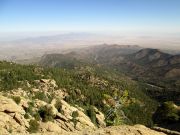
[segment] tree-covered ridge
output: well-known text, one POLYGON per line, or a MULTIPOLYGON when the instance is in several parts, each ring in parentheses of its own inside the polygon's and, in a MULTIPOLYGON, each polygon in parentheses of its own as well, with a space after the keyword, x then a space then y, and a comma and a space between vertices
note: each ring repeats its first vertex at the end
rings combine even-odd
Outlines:
MULTIPOLYGON (((152 125, 152 121, 151 117, 156 107, 156 102, 151 99, 143 93, 144 89, 144 86, 135 82, 121 74, 109 69, 104 68, 100 66, 95 66, 87 65, 77 67, 73 69, 57 68, 44 68, 36 66, 30 65, 25 66, 7 62, 4 61, 0 63, 0 87, 1 91, 12 90, 21 87, 25 90, 30 90, 31 88, 27 87, 28 82, 31 86, 36 87, 35 81, 44 78, 53 79, 57 82, 58 88, 65 88, 68 95, 65 100, 72 105, 77 105, 85 109, 87 114, 91 119, 94 124, 96 121, 94 118, 94 110, 92 106, 95 106, 105 114, 106 118, 107 125, 117 125, 125 123, 129 124, 133 124, 138 123, 148 125, 152 125)), ((42 96, 36 96, 33 98, 44 98, 42 94, 42 96)))
POLYGON ((31 81, 36 80, 42 78, 42 75, 40 71, 38 71, 38 68, 34 66, 30 65, 29 66, 19 65, 11 62, 1 61, 0 64, 0 89, 3 90, 8 90, 12 89, 17 88, 24 85, 24 82, 26 81, 33 82, 31 81))

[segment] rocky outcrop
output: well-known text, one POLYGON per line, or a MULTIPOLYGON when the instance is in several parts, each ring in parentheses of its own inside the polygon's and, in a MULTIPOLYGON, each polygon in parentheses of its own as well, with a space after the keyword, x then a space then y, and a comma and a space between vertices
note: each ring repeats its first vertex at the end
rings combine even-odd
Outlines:
POLYGON ((83 131, 76 133, 72 133, 72 135, 86 135, 84 134, 89 135, 166 135, 165 133, 152 130, 142 125, 129 126, 127 125, 122 125, 120 126, 115 126, 103 128, 98 129, 94 131, 92 130, 87 130, 87 129, 83 131))
POLYGON ((28 122, 25 120, 23 114, 24 116, 25 112, 22 107, 17 105, 12 99, 5 97, 1 95, 0 96, 0 128, 1 134, 7 134, 12 132, 17 133, 27 133, 26 128, 30 127, 29 126, 28 122))
POLYGON ((12 99, 5 97, 1 95, 0 96, 0 112, 13 113, 17 112, 15 113, 25 114, 25 112, 22 107, 17 105, 12 99))
POLYGON ((8 113, 0 112, 0 133, 3 134, 8 134, 13 132, 14 133, 27 133, 26 128, 26 127, 17 122, 15 118, 10 115, 6 114, 8 113))
POLYGON ((84 114, 84 112, 80 110, 84 110, 81 108, 82 109, 74 107, 69 105, 68 103, 63 100, 61 100, 62 107, 61 109, 61 113, 58 113, 56 117, 59 118, 58 122, 63 123, 63 126, 68 128, 69 131, 69 129, 72 130, 76 130, 74 129, 81 130, 86 127, 95 128, 95 125, 93 124, 88 116, 84 114), (77 113, 77 117, 75 118, 76 120, 76 124, 73 123, 69 124, 68 125, 68 121, 72 121, 73 119, 73 115, 72 117, 73 112, 76 112, 77 113), (59 121, 61 120, 62 122, 59 121), (63 112, 63 116, 62 114, 63 112))
POLYGON ((42 133, 51 132, 56 133, 60 133, 61 134, 65 132, 66 131, 61 128, 62 127, 57 126, 59 125, 53 122, 49 122, 51 121, 44 123, 45 122, 41 122, 40 125, 39 129, 42 133))
POLYGON ((36 120, 39 126, 37 131, 41 133, 46 133, 50 132, 59 134, 63 132, 81 131, 86 128, 91 129, 96 129, 98 125, 98 127, 105 127, 104 116, 96 107, 95 109, 97 122, 97 126, 92 123, 90 118, 86 115, 83 108, 77 106, 73 106, 69 104, 65 101, 63 99, 68 96, 65 89, 56 89, 57 87, 55 80, 45 79, 35 81, 37 87, 29 87, 29 91, 26 91, 20 88, 14 90, 8 91, 5 93, 0 93, 0 129, 1 133, 5 134, 14 133, 29 133, 29 127, 33 127, 35 125, 30 125, 30 120, 36 120), (53 96, 51 100, 47 99, 47 97, 53 96), (18 103, 17 101, 14 97, 18 98, 18 103))

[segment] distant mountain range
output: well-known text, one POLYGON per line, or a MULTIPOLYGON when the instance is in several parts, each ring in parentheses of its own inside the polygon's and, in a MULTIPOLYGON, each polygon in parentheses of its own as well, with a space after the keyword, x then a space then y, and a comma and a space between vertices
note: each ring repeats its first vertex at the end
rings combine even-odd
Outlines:
POLYGON ((24 59, 30 59, 37 57, 41 57, 43 54, 48 53, 58 53, 63 51, 67 49, 82 48, 82 47, 98 45, 106 43, 109 44, 133 45, 140 45, 143 47, 152 47, 159 48, 163 49, 163 51, 173 54, 180 54, 179 42, 179 38, 178 36, 173 38, 173 39, 168 37, 166 38, 162 37, 144 36, 135 36, 119 35, 115 35, 99 33, 65 33, 63 34, 52 35, 42 36, 37 36, 29 37, 17 40, 9 41, 1 41, 0 44, 1 47, 0 52, 0 60, 16 61, 24 59))
POLYGON ((79 49, 69 52, 65 54, 52 54, 44 55, 39 63, 44 66, 61 67, 68 67, 72 68, 77 66, 83 63, 89 63, 97 65, 109 67, 126 74, 133 79, 147 84, 155 89, 147 91, 150 95, 160 101, 172 100, 180 104, 180 90, 179 92, 180 86, 180 55, 174 55, 162 52, 161 50, 149 48, 142 48, 138 46, 129 46, 107 45, 99 45, 101 46, 96 46, 79 49))

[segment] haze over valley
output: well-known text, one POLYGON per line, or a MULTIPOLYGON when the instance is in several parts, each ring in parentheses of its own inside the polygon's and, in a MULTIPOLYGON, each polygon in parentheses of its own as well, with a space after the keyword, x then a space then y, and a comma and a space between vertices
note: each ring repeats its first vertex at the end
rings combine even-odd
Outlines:
POLYGON ((180 15, 180 1, 176 0, 153 0, 149 1, 139 0, 113 0, 109 1, 83 0, 52 0, 29 0, 25 1, 11 0, 2 0, 0 3, 0 110, 0 134, 39 134, 46 135, 50 134, 67 135, 134 135, 180 135, 180 15))

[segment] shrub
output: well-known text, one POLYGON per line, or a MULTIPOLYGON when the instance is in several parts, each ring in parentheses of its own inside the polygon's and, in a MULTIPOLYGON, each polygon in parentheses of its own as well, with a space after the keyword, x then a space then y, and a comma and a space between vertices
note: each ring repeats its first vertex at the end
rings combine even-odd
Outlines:
POLYGON ((55 106, 59 113, 60 112, 62 111, 62 104, 60 100, 61 99, 57 99, 55 106))
POLYGON ((72 116, 72 122, 74 123, 74 127, 76 127, 77 121, 77 119, 76 119, 78 116, 78 112, 77 111, 73 111, 72 116))
POLYGON ((87 109, 87 114, 90 118, 92 122, 96 125, 97 125, 96 118, 96 114, 93 106, 90 106, 88 110, 87 109))
POLYGON ((39 127, 39 123, 35 120, 30 120, 29 125, 30 125, 28 129, 28 132, 32 133, 36 133, 38 131, 39 127))
POLYGON ((13 96, 12 98, 18 105, 21 101, 21 97, 19 96, 13 96))
POLYGON ((176 105, 172 102, 168 101, 169 102, 165 102, 159 107, 158 108, 154 115, 153 114, 153 119, 155 123, 160 124, 166 124, 171 123, 178 122, 179 119, 180 121, 180 115, 178 114, 178 110, 173 106, 176 105))
POLYGON ((129 106, 124 106, 122 109, 127 117, 130 121, 129 120, 128 124, 141 124, 151 127, 153 124, 153 122, 151 118, 151 112, 147 111, 145 107, 142 106, 138 103, 133 103, 131 104, 127 105, 129 106))
POLYGON ((28 113, 25 113, 24 117, 25 119, 29 119, 30 117, 28 113))
POLYGON ((33 116, 34 116, 34 117, 38 122, 41 118, 40 115, 37 111, 33 116))
POLYGON ((27 114, 28 113, 31 115, 33 115, 34 111, 33 112, 34 102, 28 102, 28 106, 30 106, 25 110, 27 114))
POLYGON ((74 118, 78 117, 78 112, 77 111, 73 111, 72 116, 74 118))
POLYGON ((115 120, 117 116, 115 112, 113 110, 111 114, 109 114, 109 115, 106 119, 106 125, 109 126, 113 126, 115 122, 115 120))
POLYGON ((51 121, 53 120, 55 116, 54 115, 52 111, 52 108, 48 106, 44 106, 40 108, 38 112, 40 116, 44 122, 51 121))
POLYGON ((37 92, 34 97, 34 99, 38 99, 46 102, 49 102, 49 99, 44 92, 37 92))

